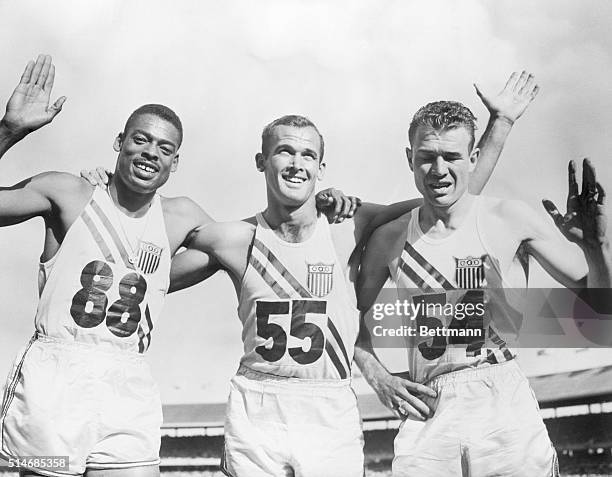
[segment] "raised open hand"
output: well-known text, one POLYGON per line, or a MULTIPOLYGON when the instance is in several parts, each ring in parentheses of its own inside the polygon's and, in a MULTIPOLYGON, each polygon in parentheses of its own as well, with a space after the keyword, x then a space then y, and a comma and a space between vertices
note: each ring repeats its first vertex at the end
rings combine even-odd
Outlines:
POLYGON ((529 105, 537 95, 540 88, 535 81, 535 77, 526 71, 520 73, 516 72, 512 73, 502 91, 496 95, 484 92, 480 86, 474 84, 476 92, 492 116, 503 118, 513 124, 525 111, 529 105))
POLYGON ((36 62, 32 61, 28 62, 19 82, 7 104, 5 116, 1 120, 3 126, 15 134, 27 134, 51 122, 61 110, 67 97, 63 96, 50 105, 50 98, 55 76, 55 69, 50 55, 39 55, 36 62))

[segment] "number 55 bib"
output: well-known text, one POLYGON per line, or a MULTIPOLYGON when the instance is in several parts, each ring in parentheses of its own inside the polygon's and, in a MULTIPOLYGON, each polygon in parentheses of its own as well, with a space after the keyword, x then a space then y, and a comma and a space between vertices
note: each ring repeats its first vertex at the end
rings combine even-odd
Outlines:
POLYGON ((344 270, 337 257, 326 217, 319 217, 314 233, 306 241, 298 243, 285 242, 274 233, 261 214, 257 214, 257 225, 249 256, 248 266, 241 284, 238 313, 243 325, 244 354, 240 363, 254 370, 279 376, 306 379, 345 379, 349 377, 359 322, 359 316, 350 294, 350 285, 344 274, 344 270))
POLYGON ((126 216, 116 208, 110 196, 102 188, 96 188, 90 200, 78 218, 68 231, 56 255, 48 261, 40 264, 39 277, 40 299, 35 321, 36 332, 61 340, 94 344, 143 353, 149 348, 154 323, 161 310, 169 282, 170 256, 160 197, 156 195, 144 217, 134 218, 126 216))

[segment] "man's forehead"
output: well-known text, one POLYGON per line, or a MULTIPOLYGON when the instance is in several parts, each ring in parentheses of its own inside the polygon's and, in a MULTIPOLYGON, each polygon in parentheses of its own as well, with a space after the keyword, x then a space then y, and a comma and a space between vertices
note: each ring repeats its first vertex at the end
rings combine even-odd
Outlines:
POLYGON ((468 147, 471 141, 471 136, 467 128, 461 126, 448 128, 436 129, 430 126, 425 125, 421 125, 416 129, 415 140, 415 149, 428 149, 433 146, 437 147, 444 146, 444 148, 461 149, 468 147))
POLYGON ((180 133, 174 124, 169 121, 154 114, 144 113, 146 114, 140 114, 130 120, 126 133, 127 132, 135 130, 147 133, 159 139, 163 139, 179 145, 180 139, 180 133))
POLYGON ((319 135, 315 129, 311 126, 305 127, 299 127, 283 125, 274 127, 272 136, 274 143, 287 143, 306 144, 319 150, 320 148, 320 140, 319 135))

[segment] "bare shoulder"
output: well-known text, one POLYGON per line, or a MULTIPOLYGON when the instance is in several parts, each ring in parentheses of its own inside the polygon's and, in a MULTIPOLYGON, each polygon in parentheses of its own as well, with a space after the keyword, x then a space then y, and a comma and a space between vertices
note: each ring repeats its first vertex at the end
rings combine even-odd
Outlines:
POLYGON ((61 216, 63 221, 67 227, 73 222, 86 204, 93 192, 94 188, 88 181, 69 173, 54 171, 49 171, 37 175, 23 181, 17 185, 26 189, 30 189, 43 196, 53 205, 50 211, 52 216, 61 216))

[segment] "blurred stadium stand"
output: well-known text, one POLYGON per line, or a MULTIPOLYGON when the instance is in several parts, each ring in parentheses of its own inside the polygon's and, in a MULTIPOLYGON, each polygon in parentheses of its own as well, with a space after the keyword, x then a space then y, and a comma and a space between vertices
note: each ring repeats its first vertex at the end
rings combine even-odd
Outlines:
MULTIPOLYGON (((558 452, 561 469, 565 474, 572 473, 612 474, 612 365, 584 370, 531 377, 529 380, 537 398, 551 438, 558 452)), ((223 446, 224 403, 206 404, 180 404, 164 405, 164 418, 161 454, 163 470, 210 470, 217 469, 223 446)), ((400 422, 373 394, 358 396, 364 430, 366 463, 373 465, 390 461, 393 454, 393 440, 400 422)))

